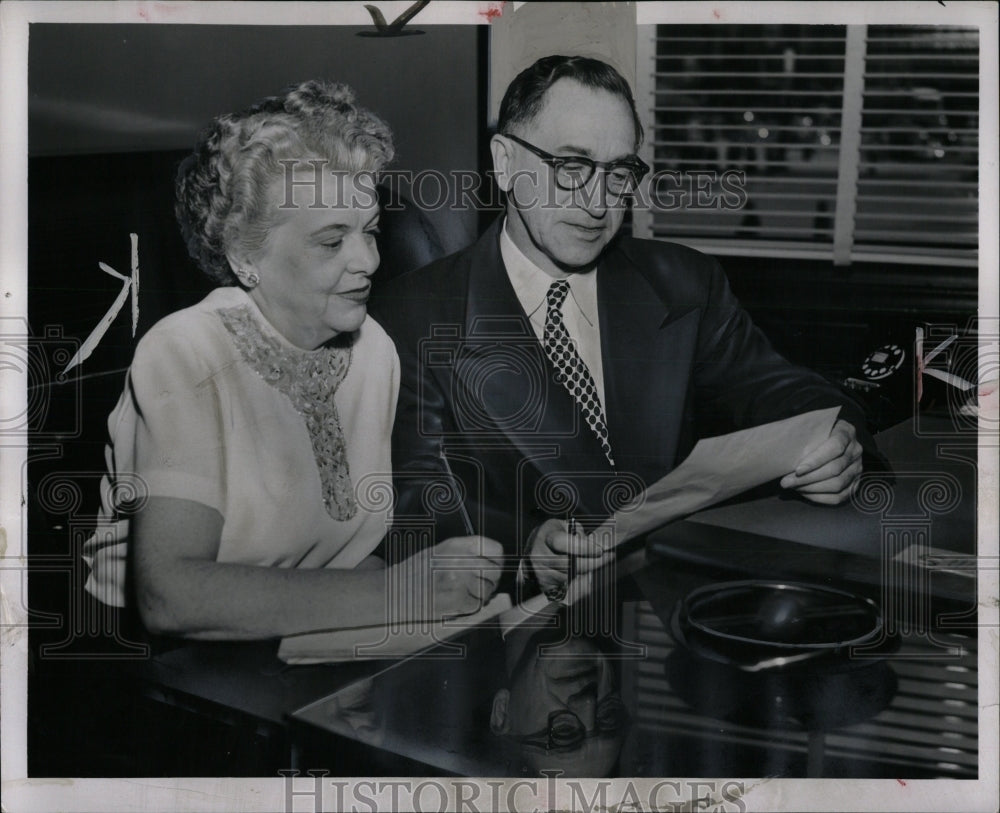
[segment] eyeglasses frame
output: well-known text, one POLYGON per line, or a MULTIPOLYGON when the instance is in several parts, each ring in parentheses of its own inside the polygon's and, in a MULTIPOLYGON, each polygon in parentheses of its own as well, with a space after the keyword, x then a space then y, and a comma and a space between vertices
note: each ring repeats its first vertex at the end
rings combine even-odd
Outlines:
POLYGON ((628 169, 634 178, 634 187, 630 189, 611 193, 621 197, 632 194, 638 187, 642 180, 650 171, 650 166, 637 156, 611 161, 598 161, 585 156, 572 155, 558 156, 550 153, 513 134, 503 133, 503 137, 508 138, 533 153, 544 163, 557 171, 563 164, 571 162, 577 162, 590 167, 590 173, 579 185, 570 187, 560 183, 557 172, 553 175, 557 186, 565 191, 575 191, 584 187, 594 176, 597 169, 601 169, 607 175, 612 168, 619 167, 624 167, 628 169))
POLYGON ((631 722, 631 718, 621 698, 616 692, 605 697, 598 703, 598 707, 606 704, 610 701, 619 712, 616 727, 612 729, 603 729, 599 726, 589 733, 577 714, 568 709, 558 709, 549 713, 546 729, 527 735, 520 735, 511 737, 520 744, 543 748, 548 752, 574 748, 591 738, 598 737, 611 737, 625 731, 631 722), (561 715, 569 715, 575 719, 580 729, 584 731, 584 735, 579 741, 568 746, 554 746, 552 740, 552 722, 561 715))

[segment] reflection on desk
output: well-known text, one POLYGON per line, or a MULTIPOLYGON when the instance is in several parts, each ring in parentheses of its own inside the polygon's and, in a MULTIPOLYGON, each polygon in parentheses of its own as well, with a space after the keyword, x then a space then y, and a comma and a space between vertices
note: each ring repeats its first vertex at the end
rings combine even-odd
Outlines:
MULTIPOLYGON (((930 571, 923 557, 934 550, 969 555, 976 550, 976 434, 956 431, 946 420, 901 423, 878 438, 895 472, 871 478, 871 494, 843 507, 825 508, 776 494, 719 507, 650 533, 645 550, 597 578, 594 592, 570 612, 548 612, 534 622, 544 627, 502 637, 497 629, 477 629, 458 639, 467 649, 458 659, 411 659, 374 676, 369 694, 381 717, 380 748, 424 766, 423 773, 518 776, 556 767, 567 775, 973 778, 978 776, 978 694, 974 570, 930 571), (835 658, 804 661, 754 674, 706 659, 686 646, 670 622, 680 601, 694 589, 734 578, 791 580, 852 591, 880 605, 884 627, 878 642, 835 658), (534 722, 520 724, 512 740, 512 664, 527 657, 535 678, 534 722), (537 635, 564 640, 571 667, 540 650, 537 635), (577 721, 566 715, 547 716, 571 707, 577 721), (610 695, 621 700, 600 705, 610 695), (560 679, 571 689, 559 692, 560 679)), ((312 702, 291 716, 300 729, 362 740, 333 713, 345 700, 341 693, 312 702)), ((321 753, 304 754, 303 766, 335 771, 321 753)))
POLYGON ((648 600, 625 605, 623 628, 646 647, 646 659, 628 674, 625 695, 642 725, 643 735, 630 740, 626 759, 644 776, 654 767, 668 768, 672 775, 741 775, 782 776, 879 777, 977 777, 977 657, 975 635, 936 634, 934 643, 919 635, 904 636, 897 651, 885 659, 851 660, 810 670, 790 669, 765 676, 741 674, 695 658, 678 647, 662 617, 648 600))
MULTIPOLYGON (((604 587, 567 612, 545 614, 535 627, 503 638, 497 629, 479 629, 458 640, 468 646, 464 657, 454 659, 413 659, 374 676, 369 697, 380 718, 380 747, 439 773, 465 775, 536 776, 546 769, 557 769, 569 776, 715 776, 726 775, 929 778, 978 776, 976 640, 964 631, 904 634, 879 650, 752 675, 706 663, 679 645, 669 626, 677 602, 695 588, 712 580, 711 574, 684 570, 671 561, 652 559, 629 577, 600 580, 604 587), (531 706, 516 711, 515 702, 531 706)), ((340 692, 311 704, 292 715, 297 725, 363 742, 364 738, 338 716, 346 694, 340 692)), ((303 754, 302 767, 336 771, 320 753, 303 754)))

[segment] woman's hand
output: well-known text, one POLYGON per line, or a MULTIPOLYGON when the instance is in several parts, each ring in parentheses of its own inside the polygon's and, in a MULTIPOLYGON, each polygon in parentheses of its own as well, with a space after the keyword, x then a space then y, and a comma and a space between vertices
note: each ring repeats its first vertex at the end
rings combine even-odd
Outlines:
POLYGON ((390 569, 387 593, 387 617, 394 623, 417 620, 437 620, 443 617, 475 613, 490 599, 499 581, 503 558, 502 545, 492 539, 478 536, 453 537, 432 547, 421 551, 390 569))

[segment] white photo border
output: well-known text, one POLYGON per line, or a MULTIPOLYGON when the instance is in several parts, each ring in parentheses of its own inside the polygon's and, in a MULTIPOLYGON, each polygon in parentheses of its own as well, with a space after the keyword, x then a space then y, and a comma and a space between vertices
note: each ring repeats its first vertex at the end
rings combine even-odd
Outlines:
MULTIPOLYGON (((25 467, 27 440, 0 436, 0 552, 2 692, 3 794, 6 811, 234 810, 267 811, 288 809, 286 779, 203 779, 28 779, 26 750, 28 641, 20 572, 26 552, 25 467)), ((23 2, 7 0, 0 5, 0 155, 0 316, 6 325, 28 323, 27 192, 28 28, 31 23, 103 23, 285 25, 367 25, 371 21, 362 3, 186 2, 23 2)), ((928 2, 867 2, 719 2, 647 2, 637 4, 637 23, 787 23, 959 24, 980 26, 980 146, 979 315, 996 319, 998 298, 998 209, 997 4, 989 2, 928 2)), ((744 779, 746 809, 815 811, 884 810, 996 810, 998 806, 997 571, 984 569, 979 574, 980 617, 979 724, 980 771, 978 780, 832 780, 744 779)), ((997 447, 981 444, 979 468, 979 556, 997 556, 997 447)), ((482 25, 504 5, 499 2, 438 2, 420 12, 420 25, 460 24, 482 25)), ((548 809, 550 789, 543 782, 533 803, 528 788, 510 798, 515 779, 489 785, 485 780, 438 780, 446 789, 457 794, 456 786, 479 787, 482 800, 498 798, 548 809)), ((26 404, 24 373, 0 368, 2 415, 23 414, 26 404)), ((628 799, 626 782, 644 799, 657 780, 606 780, 608 800, 628 799)), ((411 4, 407 1, 378 3, 389 20, 411 4)), ((357 805, 370 796, 380 808, 391 797, 371 791, 352 797, 357 805)), ((571 804, 566 783, 556 783, 556 807, 571 804)), ((293 809, 310 809, 308 793, 296 798, 293 809)), ((353 794, 366 778, 344 780, 353 794)), ((338 801, 332 790, 323 798, 323 808, 338 801)), ((404 797, 404 809, 412 809, 413 799, 404 797)))

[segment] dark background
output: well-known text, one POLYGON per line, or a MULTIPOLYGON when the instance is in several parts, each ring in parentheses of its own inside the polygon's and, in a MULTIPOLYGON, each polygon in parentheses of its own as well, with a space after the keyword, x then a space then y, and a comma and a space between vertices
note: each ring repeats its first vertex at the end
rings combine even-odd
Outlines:
MULTIPOLYGON (((45 622, 44 612, 63 614, 83 572, 76 553, 96 512, 108 414, 119 397, 136 340, 162 316, 200 300, 210 287, 187 258, 172 215, 174 169, 205 123, 221 111, 236 110, 293 82, 322 75, 353 85, 361 102, 387 119, 397 136, 396 170, 485 170, 487 166, 487 30, 480 26, 428 26, 426 35, 392 39, 360 38, 353 27, 244 27, 33 24, 29 44, 29 322, 39 348, 28 386, 49 408, 35 411, 29 467, 29 546, 33 568, 30 585, 34 618, 29 686, 29 775, 171 774, 171 761, 147 756, 178 737, 206 737, 180 714, 149 722, 145 757, 121 731, 137 719, 115 719, 108 700, 128 688, 117 684, 85 634, 64 647, 69 658, 39 657, 39 645, 63 640, 66 622, 45 622), (92 356, 59 384, 60 354, 82 342, 110 307, 122 284, 98 269, 99 260, 128 276, 131 231, 139 235, 140 317, 137 335, 132 337, 127 303, 92 356), (59 499, 58 484, 71 483, 71 499, 59 499)), ((863 265, 838 268, 827 262, 730 257, 719 257, 737 294, 782 353, 837 380, 856 375, 867 352, 891 340, 908 347, 916 325, 927 322, 964 324, 977 310, 975 269, 863 265)), ((443 210, 426 213, 444 251, 453 252, 473 241, 495 213, 443 210)), ((907 382, 901 389, 870 405, 874 428, 905 417, 911 401, 907 382)), ((221 748, 221 764, 202 760, 204 774, 255 773, 246 753, 221 748)))

